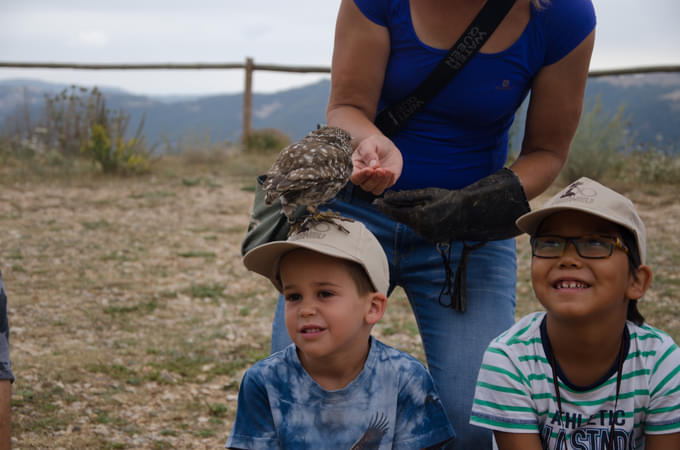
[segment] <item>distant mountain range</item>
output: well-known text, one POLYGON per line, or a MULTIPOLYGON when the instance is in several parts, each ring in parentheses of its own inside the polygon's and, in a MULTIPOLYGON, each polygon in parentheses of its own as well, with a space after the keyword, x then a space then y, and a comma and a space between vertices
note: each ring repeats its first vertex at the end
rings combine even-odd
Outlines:
MULTIPOLYGON (((242 127, 242 94, 203 96, 177 96, 167 97, 134 95, 115 88, 101 88, 109 108, 123 110, 131 116, 130 132, 134 133, 138 121, 145 116, 144 132, 149 142, 175 142, 188 137, 198 138, 202 142, 239 141, 242 127)), ((652 143, 655 147, 680 152, 680 73, 675 73, 654 74, 593 78, 588 79, 586 91, 586 105, 592 106, 596 98, 600 97, 605 113, 612 114, 623 104, 625 115, 630 118, 630 129, 639 144, 652 143)), ((271 128, 279 129, 296 141, 325 120, 325 112, 330 86, 329 79, 305 86, 270 94, 253 94, 252 129, 271 128)), ((0 80, 0 127, 6 117, 28 110, 33 121, 39 120, 44 103, 44 95, 60 92, 67 86, 33 80, 0 80)))

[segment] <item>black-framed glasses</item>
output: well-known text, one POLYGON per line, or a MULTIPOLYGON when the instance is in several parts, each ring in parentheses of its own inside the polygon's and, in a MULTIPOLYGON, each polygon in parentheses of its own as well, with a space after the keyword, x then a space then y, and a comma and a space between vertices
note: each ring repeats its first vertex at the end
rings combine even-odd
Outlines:
POLYGON ((612 255, 614 248, 622 249, 627 254, 629 250, 619 237, 599 235, 589 235, 573 237, 567 237, 552 235, 545 235, 541 236, 535 236, 531 238, 532 255, 541 258, 558 258, 562 256, 569 243, 573 244, 579 256, 589 259, 602 259, 610 257, 612 255))

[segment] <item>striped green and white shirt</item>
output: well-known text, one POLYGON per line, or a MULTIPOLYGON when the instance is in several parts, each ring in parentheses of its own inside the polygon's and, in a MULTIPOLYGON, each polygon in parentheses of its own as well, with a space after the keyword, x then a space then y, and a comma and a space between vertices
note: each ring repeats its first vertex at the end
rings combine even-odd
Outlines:
POLYGON ((559 414, 549 358, 549 347, 545 331, 545 311, 527 315, 491 343, 485 353, 478 379, 470 422, 478 426, 511 433, 540 433, 544 449, 563 449, 565 440, 570 450, 599 450, 607 447, 610 437, 611 421, 615 421, 616 449, 644 449, 644 434, 663 434, 680 432, 680 351, 669 335, 646 324, 640 327, 628 321, 626 326, 625 354, 619 398, 615 412, 617 365, 603 379, 588 387, 579 387, 569 383, 558 367, 558 375, 563 417, 559 414))

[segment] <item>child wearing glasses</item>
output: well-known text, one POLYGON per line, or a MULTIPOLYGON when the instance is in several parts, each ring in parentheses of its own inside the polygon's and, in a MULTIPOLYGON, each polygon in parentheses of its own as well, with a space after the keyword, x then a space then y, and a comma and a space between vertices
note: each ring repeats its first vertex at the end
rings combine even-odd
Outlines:
POLYGON ((472 424, 493 430, 498 449, 549 450, 624 450, 635 449, 658 450, 680 449, 680 350, 667 334, 647 324, 637 308, 637 301, 650 285, 652 274, 645 262, 645 228, 630 199, 584 176, 553 197, 541 208, 520 217, 516 225, 531 236, 532 259, 531 270, 533 288, 545 311, 529 314, 489 344, 479 373, 471 419, 472 424))

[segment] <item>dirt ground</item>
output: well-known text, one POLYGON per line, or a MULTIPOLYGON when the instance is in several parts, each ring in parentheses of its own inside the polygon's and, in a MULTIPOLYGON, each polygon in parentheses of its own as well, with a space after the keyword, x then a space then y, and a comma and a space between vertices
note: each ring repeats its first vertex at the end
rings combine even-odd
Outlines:
MULTIPOLYGON (((13 386, 13 443, 15 449, 40 448, 223 448, 234 416, 239 382, 245 367, 268 354, 270 325, 276 298, 274 289, 260 278, 247 272, 241 265, 239 248, 253 194, 247 182, 207 170, 191 175, 171 172, 138 178, 50 178, 27 181, 0 180, 0 265, 9 299, 12 362, 16 380, 13 386)), ((678 339, 680 328, 677 301, 680 284, 677 268, 680 262, 678 190, 644 191, 634 197, 650 230, 650 257, 661 281, 649 295, 653 307, 644 311, 678 339)), ((383 341, 422 357, 417 330, 402 294, 391 297, 387 315, 375 332, 383 341)), ((518 315, 538 308, 527 281, 526 239, 520 238, 520 273, 518 315)))

